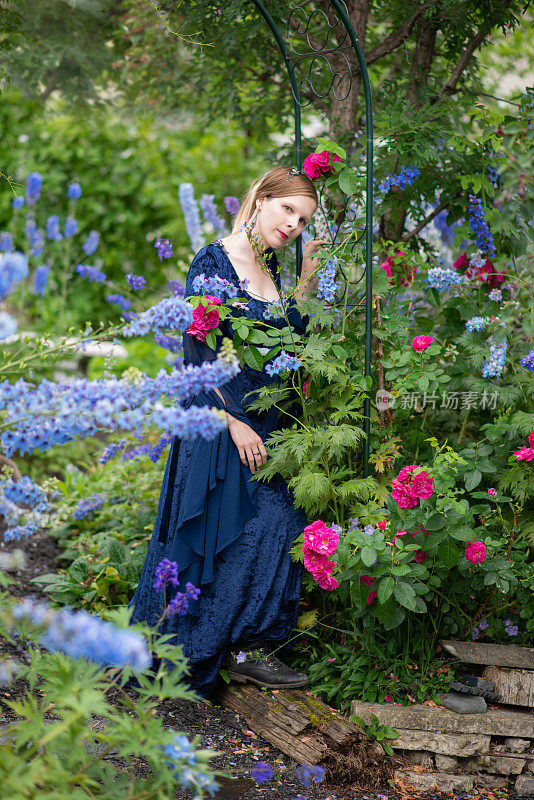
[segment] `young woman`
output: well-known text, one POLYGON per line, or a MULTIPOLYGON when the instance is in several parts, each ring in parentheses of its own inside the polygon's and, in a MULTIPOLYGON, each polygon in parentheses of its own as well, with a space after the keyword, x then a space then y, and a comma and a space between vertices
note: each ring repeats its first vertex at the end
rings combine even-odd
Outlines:
MULTIPOLYGON (((153 587, 156 565, 165 558, 178 563, 181 591, 188 581, 202 590, 199 598, 191 601, 186 615, 165 618, 160 627, 162 633, 174 634, 189 661, 191 677, 186 679, 199 695, 210 698, 220 669, 226 667, 231 678, 272 687, 308 685, 308 678, 285 665, 272 653, 286 643, 297 618, 302 566, 291 561, 290 548, 308 522, 302 510, 295 508, 291 491, 280 475, 264 483, 249 479, 268 458, 263 442, 276 427, 277 409, 259 412, 246 408, 254 395, 244 396, 279 379, 245 365, 234 379, 219 388, 196 395, 188 404, 225 409, 229 427, 214 439, 173 440, 165 471, 155 526, 138 588, 130 604, 134 606, 133 621, 144 620, 154 626, 163 612, 163 598, 153 587)), ((236 286, 248 279, 247 289, 238 293, 248 301, 232 314, 262 321, 268 303, 279 301, 280 280, 274 251, 295 240, 309 222, 317 206, 317 192, 308 176, 278 165, 250 187, 229 236, 202 248, 193 259, 187 276, 185 297, 194 296, 193 281, 197 275, 220 276, 236 286)), ((299 302, 315 289, 318 260, 313 251, 328 242, 313 238, 304 246, 302 273, 296 296, 299 302)), ((197 364, 216 358, 216 352, 190 334, 184 333, 184 364, 197 364)), ((296 333, 304 334, 308 319, 301 317, 294 298, 290 299, 288 319, 296 333)), ((287 322, 282 316, 268 322, 281 329, 287 322)), ((232 323, 228 320, 223 334, 232 337, 232 323)))

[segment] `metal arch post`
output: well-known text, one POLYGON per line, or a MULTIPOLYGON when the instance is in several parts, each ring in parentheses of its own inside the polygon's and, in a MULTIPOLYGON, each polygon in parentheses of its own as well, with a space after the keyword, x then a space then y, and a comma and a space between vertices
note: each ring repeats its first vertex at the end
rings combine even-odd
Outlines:
MULTIPOLYGON (((347 13, 343 0, 329 0, 343 22, 358 60, 364 91, 366 114, 366 207, 365 268, 365 333, 364 366, 365 376, 371 376, 372 334, 372 266, 373 242, 373 115, 371 89, 366 62, 363 51, 347 13)), ((260 0, 252 0, 272 31, 285 63, 290 81, 293 96, 295 115, 295 165, 298 170, 302 167, 302 149, 300 97, 293 67, 284 42, 273 19, 260 0)), ((370 417, 371 395, 368 389, 364 403, 364 415, 363 428, 365 435, 363 446, 363 476, 368 478, 369 472, 370 440, 370 417)), ((302 247, 297 246, 297 276, 301 275, 302 247)))
MULTIPOLYGON (((372 276, 373 232, 373 117, 371 89, 367 68, 363 52, 347 13, 344 3, 339 0, 330 0, 342 20, 348 33, 359 64, 364 91, 366 114, 366 231, 365 246, 366 266, 365 319, 365 341, 364 360, 365 376, 371 376, 372 332, 372 276)), ((364 401, 364 428, 365 438, 363 446, 363 476, 368 478, 369 472, 370 438, 370 389, 364 401)))
MULTIPOLYGON (((273 19, 265 7, 261 0, 252 0, 252 1, 267 23, 271 30, 281 53, 288 73, 291 87, 294 105, 295 131, 295 167, 300 170, 302 167, 302 144, 301 117, 300 96, 297 83, 294 72, 293 65, 288 54, 284 41, 273 19)), ((297 279, 300 278, 302 263, 302 250, 301 237, 298 237, 296 252, 296 269, 297 279)))

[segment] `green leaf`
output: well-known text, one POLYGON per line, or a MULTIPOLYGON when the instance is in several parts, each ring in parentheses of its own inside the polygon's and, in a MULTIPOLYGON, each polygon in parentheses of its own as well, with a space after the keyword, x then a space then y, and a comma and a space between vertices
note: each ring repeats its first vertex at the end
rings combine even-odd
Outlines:
POLYGON ((482 479, 482 473, 478 469, 474 469, 466 472, 464 476, 464 482, 466 490, 470 491, 476 488, 482 479))
POLYGON ((416 598, 414 590, 412 586, 405 582, 398 582, 394 588, 394 596, 401 605, 412 611, 416 611, 417 609, 416 598))
POLYGON ((381 579, 378 586, 378 600, 381 605, 387 602, 391 595, 392 594, 395 582, 393 576, 386 576, 381 579))
POLYGON ((362 548, 360 556, 364 564, 369 567, 375 562, 378 556, 376 549, 373 547, 367 546, 362 548))
POLYGON ((419 378, 418 382, 418 386, 421 391, 425 392, 428 390, 429 386, 429 379, 424 375, 419 378))
POLYGON ((248 347, 244 349, 244 359, 245 363, 253 369, 259 371, 263 368, 263 357, 259 351, 253 344, 248 347))
POLYGON ((210 330, 207 335, 206 338, 206 344, 213 350, 215 350, 217 345, 216 336, 213 330, 210 330))
POLYGON ((424 523, 423 527, 430 531, 436 531, 440 530, 444 528, 446 524, 446 518, 444 515, 437 513, 433 513, 424 523))
POLYGON ((438 555, 444 566, 450 569, 456 565, 459 559, 460 555, 459 549, 454 542, 449 539, 444 540, 438 547, 438 555))

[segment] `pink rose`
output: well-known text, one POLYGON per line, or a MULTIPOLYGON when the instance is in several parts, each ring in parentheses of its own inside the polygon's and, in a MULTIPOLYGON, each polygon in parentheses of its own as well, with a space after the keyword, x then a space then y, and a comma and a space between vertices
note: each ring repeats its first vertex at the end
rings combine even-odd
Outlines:
POLYGON ((385 530, 387 526, 387 524, 386 520, 382 520, 378 522, 378 528, 381 530, 385 530))
POLYGON ((427 499, 433 495, 433 480, 426 471, 423 471, 414 476, 410 489, 411 494, 416 497, 422 499, 427 499))
POLYGON ((465 556, 468 561, 473 564, 478 563, 484 561, 487 555, 487 551, 485 546, 483 542, 479 541, 476 542, 468 541, 466 543, 465 556))
POLYGON ((530 461, 534 460, 534 448, 523 447, 519 450, 514 453, 516 460, 521 460, 530 461))
POLYGON ((534 447, 534 431, 530 433, 528 439, 530 447, 534 447))
POLYGON ((339 543, 339 534, 331 528, 327 527, 322 521, 318 520, 313 523, 304 529, 304 537, 303 552, 313 551, 320 554, 331 555, 335 552, 339 543))
POLYGON ((469 267, 469 261, 465 252, 460 256, 459 256, 453 264, 453 268, 457 271, 469 267))
POLYGON ((339 584, 337 580, 330 575, 323 576, 322 574, 320 575, 313 575, 321 589, 328 591, 332 591, 338 588, 339 584))
POLYGON ((317 553, 313 551, 304 552, 304 565, 307 570, 313 574, 319 570, 323 570, 331 574, 332 570, 335 565, 335 562, 331 562, 326 555, 317 553))
POLYGON ((415 554, 413 559, 412 560, 417 563, 422 563, 426 560, 428 556, 426 552, 421 549, 419 549, 415 554))
POLYGON ((360 575, 360 580, 368 587, 370 587, 375 578, 368 575, 362 575, 361 577, 360 575))
POLYGON ((205 297, 209 302, 208 306, 204 306, 201 302, 197 308, 193 310, 193 321, 187 329, 187 333, 193 336, 199 340, 205 342, 208 332, 218 326, 220 319, 218 310, 214 306, 222 303, 220 298, 207 295, 205 297))
POLYGON ((389 703, 390 701, 391 703, 391 696, 390 694, 386 694, 385 699, 385 701, 389 703))
POLYGON ((416 506, 419 499, 428 499, 433 493, 433 478, 429 476, 427 472, 416 465, 411 465, 402 469, 399 473, 396 479, 392 480, 392 488, 391 496, 396 501, 400 508, 404 508, 408 509, 416 506), (414 470, 421 470, 418 474, 414 475, 414 470))
POLYGON ((497 497, 497 493, 496 489, 492 487, 488 489, 488 493, 492 498, 496 498, 497 497))
POLYGON ((427 348, 434 340, 432 337, 428 336, 421 335, 413 338, 411 343, 415 351, 421 351, 427 348))
POLYGON ((385 270, 389 278, 390 276, 390 279, 392 275, 391 266, 391 257, 388 257, 384 263, 380 264, 380 268, 385 270))
POLYGON ((303 165, 305 174, 311 179, 320 177, 321 175, 330 173, 335 170, 333 164, 341 162, 341 158, 337 155, 326 150, 319 153, 314 153, 306 158, 303 165))
POLYGON ((392 479, 392 488, 391 496, 397 503, 400 508, 407 509, 414 508, 417 504, 417 498, 413 497, 408 487, 401 483, 396 479, 392 479))

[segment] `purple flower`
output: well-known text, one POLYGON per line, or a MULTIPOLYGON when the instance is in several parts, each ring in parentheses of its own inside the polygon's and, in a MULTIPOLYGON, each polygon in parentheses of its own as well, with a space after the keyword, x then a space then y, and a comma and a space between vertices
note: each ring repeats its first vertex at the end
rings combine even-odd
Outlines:
POLYGON ((349 517, 349 530, 353 530, 357 528, 359 524, 359 518, 353 518, 349 517))
POLYGON ((22 196, 15 196, 12 201, 12 206, 15 210, 19 210, 20 209, 24 206, 25 202, 25 198, 22 196))
POLYGON ((242 663, 246 662, 247 658, 247 653, 241 650, 236 655, 236 662, 238 663, 242 663))
POLYGON ((505 628, 505 632, 506 632, 508 636, 517 636, 519 632, 518 627, 519 626, 509 626, 505 628))
POLYGON ((186 582, 186 595, 188 599, 196 600, 200 597, 201 593, 201 589, 196 587, 190 582, 186 582))
POLYGON ((258 761, 251 771, 251 776, 256 783, 259 784, 267 780, 271 780, 274 774, 272 769, 269 765, 262 761, 258 761))
POLYGON ((479 638, 480 634, 479 629, 476 627, 472 629, 471 634, 473 640, 477 640, 479 638))
POLYGON ((126 277, 127 283, 131 286, 133 290, 137 291, 142 289, 146 283, 146 279, 142 276, 135 275, 129 272, 126 277))
POLYGON ((224 220, 220 217, 214 201, 214 195, 203 194, 200 200, 200 204, 205 220, 212 225, 219 235, 224 235, 228 233, 224 220))
POLYGON ((496 256, 496 250, 492 234, 485 220, 483 205, 481 200, 473 195, 469 195, 469 223, 472 230, 475 235, 478 248, 487 255, 488 259, 496 256))
POLYGON ((95 494, 88 498, 85 498, 78 503, 75 508, 73 514, 73 519, 82 519, 93 514, 103 506, 107 498, 102 494, 95 494))
POLYGON ((87 255, 91 255, 95 252, 98 247, 100 238, 100 235, 96 230, 91 230, 86 240, 82 246, 82 248, 87 255))
POLYGON ((317 297, 325 299, 328 302, 334 302, 337 287, 335 282, 336 266, 338 261, 337 257, 327 258, 325 268, 317 271, 317 275, 319 278, 317 293, 317 297))
POLYGON ((180 616, 184 616, 186 615, 189 603, 186 594, 178 592, 167 606, 164 612, 164 617, 171 617, 176 615, 180 616))
POLYGON ((521 358, 519 362, 524 369, 528 371, 534 371, 534 350, 531 350, 530 352, 521 358))
POLYGON ((191 244, 192 250, 196 252, 199 249, 205 244, 204 240, 199 212, 194 195, 194 189, 192 183, 183 183, 179 185, 179 201, 183 211, 186 228, 191 244))
POLYGON ((233 215, 237 214, 240 208, 240 203, 237 197, 233 196, 226 196, 224 199, 224 204, 226 209, 229 214, 233 215))
POLYGON ((182 349, 182 342, 177 338, 161 334, 157 334, 154 336, 154 340, 157 345, 163 348, 168 349, 171 353, 175 353, 182 349))
POLYGON ((80 198, 82 193, 81 187, 78 182, 71 182, 68 186, 68 198, 72 200, 76 200, 80 198))
POLYGON ((157 565, 155 572, 156 579, 153 585, 154 589, 159 592, 163 591, 168 583, 177 586, 179 585, 178 574, 178 564, 165 558, 157 565))
POLYGON ((121 309, 121 310, 125 311, 129 309, 130 305, 130 301, 126 298, 121 295, 117 294, 109 294, 106 298, 107 302, 118 305, 121 309))
POLYGON ((478 626, 479 630, 486 630, 489 626, 489 624, 486 619, 483 619, 479 624, 478 626))
POLYGON ((306 787, 309 787, 313 781, 321 782, 326 772, 326 769, 317 765, 309 765, 305 764, 294 770, 296 778, 306 787))
POLYGON ((62 237, 60 230, 60 221, 58 215, 52 215, 47 218, 46 226, 47 236, 49 240, 54 241, 60 241, 62 237))
POLYGON ((91 282, 95 281, 99 283, 103 283, 106 279, 106 274, 98 270, 98 268, 87 265, 83 265, 79 264, 81 265, 77 265, 76 270, 81 277, 85 277, 91 282))
POLYGON ((365 526, 363 530, 365 534, 369 535, 369 536, 373 534, 375 529, 373 525, 372 524, 368 524, 370 525, 365 526))
POLYGON ((169 240, 158 237, 154 245, 157 249, 157 251, 160 261, 171 257, 173 253, 173 247, 169 240))
POLYGON ((174 297, 183 297, 185 293, 185 287, 181 281, 169 279, 167 283, 167 287, 174 297))
POLYGON ((296 370, 303 364, 295 357, 291 356, 283 350, 282 350, 280 354, 271 362, 265 365, 265 371, 271 376, 278 374, 281 372, 289 370, 296 370))

